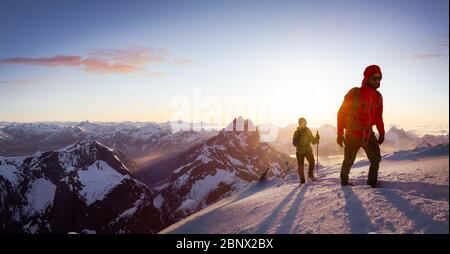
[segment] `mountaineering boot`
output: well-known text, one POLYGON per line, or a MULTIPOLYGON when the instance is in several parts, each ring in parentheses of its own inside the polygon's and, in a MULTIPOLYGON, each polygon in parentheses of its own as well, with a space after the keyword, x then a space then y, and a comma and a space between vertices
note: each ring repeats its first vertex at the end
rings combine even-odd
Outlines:
POLYGON ((353 186, 355 185, 351 182, 344 182, 340 184, 343 186, 353 186))
POLYGON ((316 181, 317 179, 313 176, 309 176, 308 179, 312 181, 316 181))

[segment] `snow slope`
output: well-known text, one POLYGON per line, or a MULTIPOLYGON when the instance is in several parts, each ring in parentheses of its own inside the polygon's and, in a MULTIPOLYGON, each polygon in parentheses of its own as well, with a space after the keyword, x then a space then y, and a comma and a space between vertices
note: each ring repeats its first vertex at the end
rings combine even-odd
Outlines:
POLYGON ((352 187, 341 187, 339 177, 340 166, 336 165, 321 169, 318 182, 298 186, 298 176, 294 173, 289 175, 284 179, 272 178, 266 183, 255 183, 238 193, 220 201, 164 229, 159 233, 363 233, 449 233, 449 156, 428 157, 418 160, 382 161, 379 176, 379 188, 373 189, 365 184, 368 170, 368 166, 353 168, 350 176, 356 185, 352 187))

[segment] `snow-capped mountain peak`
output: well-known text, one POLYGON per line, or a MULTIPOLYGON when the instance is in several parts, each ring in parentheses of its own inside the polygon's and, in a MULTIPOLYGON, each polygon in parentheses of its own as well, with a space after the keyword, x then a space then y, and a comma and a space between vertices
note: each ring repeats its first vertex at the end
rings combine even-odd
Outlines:
POLYGON ((243 188, 252 182, 259 180, 264 171, 269 168, 268 176, 281 175, 286 166, 286 162, 294 163, 292 159, 270 147, 268 143, 260 142, 258 131, 232 131, 222 130, 215 136, 190 148, 177 157, 176 161, 169 170, 173 171, 168 181, 160 188, 161 207, 166 221, 174 222, 219 200, 243 188))
POLYGON ((239 117, 233 119, 224 129, 226 131, 235 131, 233 132, 240 131, 256 131, 256 127, 250 119, 245 119, 241 116, 237 116, 239 117))
POLYGON ((0 157, 0 213, 3 219, 0 225, 2 231, 15 232, 41 233, 50 232, 54 233, 81 232, 85 230, 108 233, 131 232, 153 232, 162 226, 159 210, 153 206, 153 191, 132 177, 127 169, 111 149, 96 141, 82 141, 56 151, 38 152, 31 156, 17 157, 0 157))

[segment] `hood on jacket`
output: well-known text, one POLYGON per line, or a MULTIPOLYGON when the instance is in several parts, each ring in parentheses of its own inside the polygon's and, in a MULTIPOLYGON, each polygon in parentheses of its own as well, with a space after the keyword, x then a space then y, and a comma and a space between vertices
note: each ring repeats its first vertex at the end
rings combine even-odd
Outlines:
MULTIPOLYGON (((380 74, 382 78, 382 73, 380 67, 377 65, 369 65, 371 66, 367 66, 363 73, 364 77, 362 81, 362 86, 366 86, 367 84, 368 79, 373 75, 378 73, 379 74, 380 74)), ((379 88, 379 85, 378 87, 375 88, 379 88)))

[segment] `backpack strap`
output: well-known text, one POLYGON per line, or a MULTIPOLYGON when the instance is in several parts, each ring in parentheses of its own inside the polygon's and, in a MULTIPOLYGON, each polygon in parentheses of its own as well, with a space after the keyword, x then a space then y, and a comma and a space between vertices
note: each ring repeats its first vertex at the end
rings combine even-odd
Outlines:
POLYGON ((376 91, 378 98, 378 105, 381 105, 381 101, 382 97, 381 93, 377 90, 376 91))
POLYGON ((355 111, 356 111, 359 105, 360 93, 360 91, 358 87, 355 87, 351 89, 351 91, 353 94, 353 103, 352 110, 355 111))

